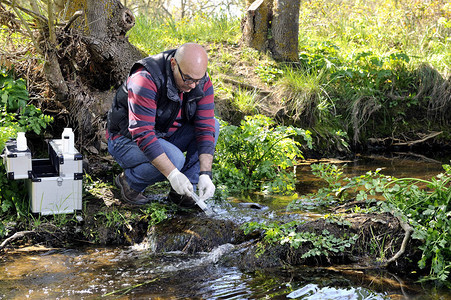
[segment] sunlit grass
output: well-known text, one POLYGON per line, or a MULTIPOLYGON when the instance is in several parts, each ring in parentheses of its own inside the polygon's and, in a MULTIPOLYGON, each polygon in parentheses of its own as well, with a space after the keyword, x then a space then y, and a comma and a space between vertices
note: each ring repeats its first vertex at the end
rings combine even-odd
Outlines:
POLYGON ((154 54, 177 46, 187 42, 197 42, 201 44, 208 43, 221 43, 219 42, 234 43, 238 41, 240 32, 238 19, 231 19, 226 17, 208 16, 200 14, 192 18, 186 18, 179 20, 175 20, 168 18, 163 19, 159 18, 149 18, 146 16, 138 16, 135 25, 129 35, 130 42, 149 54, 154 54))
POLYGON ((244 89, 238 88, 238 90, 234 91, 233 94, 233 106, 246 115, 253 115, 258 113, 258 105, 261 99, 260 98, 257 91, 255 90, 251 91, 244 89))
POLYGON ((283 71, 284 76, 279 80, 276 86, 276 90, 288 113, 293 119, 299 121, 302 115, 304 125, 310 125, 314 124, 316 119, 323 113, 331 109, 331 102, 325 88, 327 84, 327 75, 323 69, 318 71, 314 70, 310 70, 294 69, 286 66, 283 71))
POLYGON ((321 41, 330 41, 340 48, 343 56, 349 55, 356 51, 371 51, 379 56, 390 52, 401 51, 412 57, 411 65, 417 65, 426 60, 442 73, 449 73, 451 69, 451 41, 449 37, 451 32, 451 4, 447 0, 424 1, 402 0, 369 0, 365 1, 337 0, 313 0, 301 2, 300 27, 300 44, 301 48, 306 44, 321 41))

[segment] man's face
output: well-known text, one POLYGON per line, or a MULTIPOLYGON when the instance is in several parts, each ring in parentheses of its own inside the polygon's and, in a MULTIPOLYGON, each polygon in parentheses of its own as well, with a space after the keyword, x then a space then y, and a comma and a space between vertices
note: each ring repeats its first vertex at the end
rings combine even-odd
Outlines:
POLYGON ((171 58, 171 65, 177 89, 182 92, 188 92, 195 88, 196 86, 205 75, 206 69, 205 71, 203 67, 199 67, 194 64, 179 62, 174 58, 171 58))

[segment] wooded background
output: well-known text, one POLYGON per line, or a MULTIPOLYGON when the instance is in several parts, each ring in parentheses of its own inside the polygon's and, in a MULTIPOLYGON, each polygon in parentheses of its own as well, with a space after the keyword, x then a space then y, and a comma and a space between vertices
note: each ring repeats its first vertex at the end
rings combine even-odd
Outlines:
MULTIPOLYGON (((183 18, 192 16, 200 11, 203 13, 242 14, 243 43, 260 51, 269 51, 276 60, 296 61, 298 54, 298 24, 300 0, 289 1, 271 0, 245 1, 241 0, 195 1, 188 0, 172 1, 146 1, 90 0, 16 1, 0 0, 0 22, 10 30, 11 34, 19 33, 32 42, 22 52, 30 51, 34 53, 37 61, 42 62, 43 69, 35 68, 36 64, 31 61, 21 67, 24 74, 36 73, 28 78, 29 83, 37 84, 41 78, 45 78, 45 83, 39 82, 49 99, 53 101, 52 105, 54 110, 67 110, 68 124, 77 130, 77 135, 84 145, 92 143, 97 145, 104 139, 105 117, 116 89, 126 77, 133 62, 152 53, 145 53, 130 43, 126 34, 135 25, 135 15, 144 14, 153 18, 183 18)), ((17 60, 21 53, 13 50, 6 50, 2 55, 0 62, 6 66, 17 60)))

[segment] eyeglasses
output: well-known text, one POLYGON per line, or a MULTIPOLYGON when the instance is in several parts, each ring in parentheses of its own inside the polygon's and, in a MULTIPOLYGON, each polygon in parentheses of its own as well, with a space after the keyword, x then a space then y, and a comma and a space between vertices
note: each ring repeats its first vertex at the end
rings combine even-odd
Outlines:
POLYGON ((203 78, 199 79, 193 79, 191 78, 187 75, 183 74, 177 61, 177 60, 174 59, 178 68, 179 72, 184 83, 189 85, 194 83, 195 84, 197 85, 203 78))

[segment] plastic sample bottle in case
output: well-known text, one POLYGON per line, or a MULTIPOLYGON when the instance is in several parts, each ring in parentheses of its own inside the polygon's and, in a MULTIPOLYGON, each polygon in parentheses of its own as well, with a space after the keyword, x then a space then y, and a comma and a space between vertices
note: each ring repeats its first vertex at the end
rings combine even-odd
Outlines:
POLYGON ((27 141, 25 134, 25 132, 18 132, 17 137, 17 151, 24 151, 28 150, 27 141))
POLYGON ((3 161, 4 166, 5 164, 8 180, 25 179, 31 178, 32 164, 32 158, 31 151, 29 150, 24 132, 19 132, 17 139, 11 139, 6 142, 4 150, 2 155, 3 161))
POLYGON ((62 135, 62 153, 67 154, 74 154, 78 152, 75 148, 74 143, 74 134, 71 128, 64 128, 62 135))

